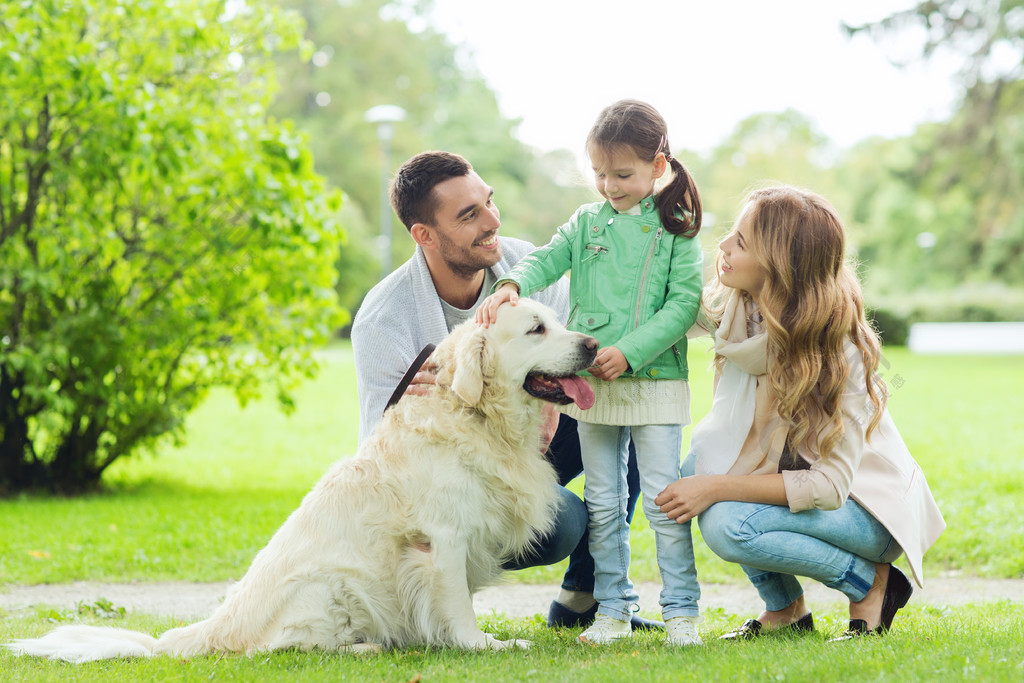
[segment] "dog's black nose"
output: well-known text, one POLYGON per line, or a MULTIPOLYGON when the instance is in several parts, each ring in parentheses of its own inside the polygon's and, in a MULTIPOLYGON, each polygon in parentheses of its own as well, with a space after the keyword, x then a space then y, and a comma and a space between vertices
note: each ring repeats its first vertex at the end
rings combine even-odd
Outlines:
POLYGON ((599 343, 597 339, 592 337, 586 336, 583 341, 584 348, 588 351, 595 351, 599 348, 599 343))

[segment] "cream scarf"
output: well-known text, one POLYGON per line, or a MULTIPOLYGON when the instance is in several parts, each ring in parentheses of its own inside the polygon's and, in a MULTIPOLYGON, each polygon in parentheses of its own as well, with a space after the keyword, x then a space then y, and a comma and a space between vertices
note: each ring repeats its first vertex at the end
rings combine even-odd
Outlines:
POLYGON ((747 317, 748 313, 741 292, 733 289, 727 300, 722 319, 715 334, 715 351, 726 359, 716 380, 713 403, 709 413, 693 430, 690 449, 696 456, 696 474, 727 474, 736 462, 750 434, 758 404, 764 409, 771 405, 767 380, 758 382, 758 378, 766 374, 768 369, 767 334, 763 332, 748 337, 747 317))

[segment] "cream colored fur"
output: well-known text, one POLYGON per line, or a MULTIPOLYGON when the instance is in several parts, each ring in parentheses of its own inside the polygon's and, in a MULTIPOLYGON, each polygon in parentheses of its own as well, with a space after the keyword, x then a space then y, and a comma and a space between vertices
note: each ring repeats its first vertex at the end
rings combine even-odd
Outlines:
POLYGON ((503 306, 495 324, 485 330, 470 322, 454 330, 432 355, 439 367, 437 386, 425 396, 407 395, 390 411, 354 457, 338 463, 321 479, 254 560, 244 577, 230 589, 222 605, 207 620, 168 631, 158 638, 123 630, 84 626, 61 627, 41 638, 7 644, 13 652, 75 661, 161 654, 183 656, 221 651, 249 653, 283 648, 357 650, 424 644, 476 649, 525 644, 499 641, 478 629, 471 594, 497 579, 503 562, 524 552, 535 537, 551 529, 556 502, 554 470, 539 452, 540 403, 521 388, 528 371, 567 375, 588 366, 593 357, 592 339, 564 330, 550 310, 525 298, 516 307, 503 306))

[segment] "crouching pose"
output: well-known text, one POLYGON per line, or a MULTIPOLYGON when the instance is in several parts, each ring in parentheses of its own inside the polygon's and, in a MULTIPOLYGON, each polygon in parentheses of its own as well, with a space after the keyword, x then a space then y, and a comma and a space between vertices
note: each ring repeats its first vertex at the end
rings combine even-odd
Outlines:
POLYGON ((720 245, 717 288, 711 294, 708 326, 715 329, 716 388, 711 412, 695 427, 682 479, 668 486, 656 499, 663 512, 682 524, 697 516, 704 541, 721 558, 740 564, 764 601, 764 611, 723 638, 746 639, 777 629, 813 630, 813 620, 796 576, 808 576, 844 593, 850 600, 849 630, 841 639, 886 631, 913 591, 910 582, 891 562, 904 554, 917 583, 922 585, 922 556, 946 527, 920 468, 910 455, 886 408, 887 390, 877 371, 881 355, 878 337, 865 320, 860 287, 844 256, 844 229, 833 207, 820 196, 781 186, 752 193, 733 230, 720 245))

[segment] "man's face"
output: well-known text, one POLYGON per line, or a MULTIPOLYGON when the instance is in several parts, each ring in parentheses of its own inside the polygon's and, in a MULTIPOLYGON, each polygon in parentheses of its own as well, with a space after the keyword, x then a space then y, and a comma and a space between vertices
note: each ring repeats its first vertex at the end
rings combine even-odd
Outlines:
POLYGON ((501 259, 502 254, 498 236, 500 224, 500 213, 493 201, 493 190, 474 171, 466 175, 449 179, 435 186, 434 191, 438 200, 438 205, 433 224, 428 228, 436 235, 439 254, 447 266, 455 273, 467 278, 474 276, 482 269, 491 267, 501 259))

